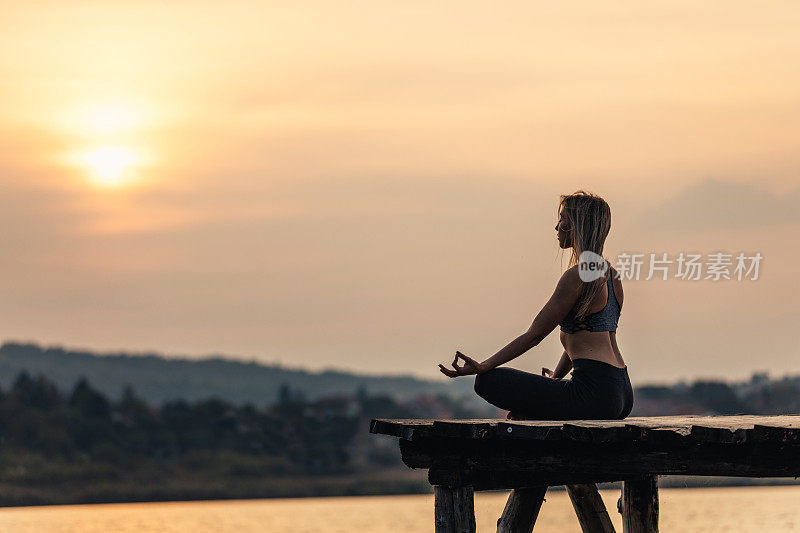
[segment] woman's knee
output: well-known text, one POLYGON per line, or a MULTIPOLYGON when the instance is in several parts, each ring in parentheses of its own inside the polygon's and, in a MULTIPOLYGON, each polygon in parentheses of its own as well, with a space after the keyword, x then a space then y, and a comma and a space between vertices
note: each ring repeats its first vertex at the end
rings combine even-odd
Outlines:
POLYGON ((484 397, 495 381, 497 376, 500 372, 500 369, 495 368, 486 372, 477 374, 475 375, 474 386, 474 390, 479 396, 484 397))
POLYGON ((474 391, 481 397, 485 386, 485 381, 482 374, 476 374, 474 381, 474 391))

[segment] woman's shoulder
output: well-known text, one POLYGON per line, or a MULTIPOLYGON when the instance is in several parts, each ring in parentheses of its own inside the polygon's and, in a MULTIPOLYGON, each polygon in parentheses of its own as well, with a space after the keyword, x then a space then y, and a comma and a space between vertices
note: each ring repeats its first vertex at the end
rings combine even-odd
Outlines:
MULTIPOLYGON (((560 279, 568 281, 574 283, 581 281, 579 267, 579 265, 573 265, 564 271, 560 279)), ((612 279, 621 286, 621 278, 618 273, 613 267, 609 265, 610 270, 612 279)))
POLYGON ((556 291, 561 290, 565 291, 565 294, 571 294, 579 295, 583 282, 580 277, 578 266, 576 265, 565 270, 562 274, 557 284, 556 291))
POLYGON ((563 282, 571 284, 576 284, 580 282, 579 265, 574 265, 565 270, 562 274, 559 282, 563 282))
MULTIPOLYGON (((565 270, 562 274, 558 283, 578 287, 583 283, 580 276, 579 265, 574 265, 565 270)), ((622 279, 617 270, 609 265, 610 272, 610 276, 613 282, 615 289, 619 288, 620 294, 622 290, 622 279)))

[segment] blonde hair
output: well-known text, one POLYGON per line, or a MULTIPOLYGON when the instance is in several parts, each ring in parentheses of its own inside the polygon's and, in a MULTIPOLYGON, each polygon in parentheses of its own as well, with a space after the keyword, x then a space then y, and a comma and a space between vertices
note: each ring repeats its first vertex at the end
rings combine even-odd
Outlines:
MULTIPOLYGON (((571 227, 570 231, 572 244, 572 251, 569 263, 569 268, 578 264, 580 255, 583 251, 590 251, 602 257, 604 244, 611 227, 611 213, 609 205, 599 195, 580 190, 568 195, 561 195, 558 207, 558 213, 563 208, 571 227)), ((575 306, 575 316, 578 318, 586 316, 591 303, 606 281, 605 277, 588 282, 584 282, 579 296, 575 306)))

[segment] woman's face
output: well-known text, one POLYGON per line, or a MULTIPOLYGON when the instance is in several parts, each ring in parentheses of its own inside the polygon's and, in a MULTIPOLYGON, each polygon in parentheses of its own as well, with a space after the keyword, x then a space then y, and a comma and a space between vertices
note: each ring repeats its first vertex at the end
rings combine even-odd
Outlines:
POLYGON ((560 248, 565 249, 572 247, 571 236, 571 226, 564 209, 562 208, 559 214, 559 219, 555 228, 557 232, 557 236, 560 248))

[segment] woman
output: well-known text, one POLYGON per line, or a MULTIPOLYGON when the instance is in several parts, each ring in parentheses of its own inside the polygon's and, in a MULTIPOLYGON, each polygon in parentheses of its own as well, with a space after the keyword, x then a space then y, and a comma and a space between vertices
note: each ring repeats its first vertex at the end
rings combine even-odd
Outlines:
POLYGON ((565 420, 586 419, 622 419, 628 416, 633 406, 633 392, 627 370, 616 341, 616 329, 623 301, 622 283, 617 273, 602 257, 605 240, 610 230, 611 217, 609 205, 599 196, 581 190, 572 194, 560 196, 559 218, 556 228, 560 249, 571 248, 570 268, 563 273, 552 296, 535 318, 530 328, 488 359, 481 363, 457 351, 451 370, 440 363, 439 369, 450 378, 476 374, 474 387, 477 394, 495 406, 509 411, 509 419, 565 420), (540 375, 500 366, 519 356, 542 341, 558 324, 561 330, 560 337, 564 351, 554 371, 544 368, 540 375), (601 270, 590 270, 592 256, 601 270), (561 379, 572 369, 572 379, 561 379), (463 360, 462 367, 457 364, 459 358, 463 360))

